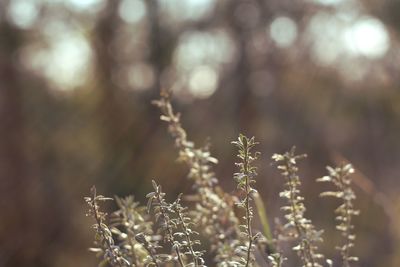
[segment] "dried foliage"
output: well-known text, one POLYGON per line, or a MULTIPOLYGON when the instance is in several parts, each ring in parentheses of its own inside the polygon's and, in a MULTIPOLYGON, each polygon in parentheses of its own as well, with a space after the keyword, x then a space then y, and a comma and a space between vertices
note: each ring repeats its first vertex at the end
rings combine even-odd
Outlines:
POLYGON ((253 153, 252 149, 256 144, 254 137, 248 138, 241 134, 237 141, 231 142, 238 147, 239 152, 238 157, 241 161, 235 164, 239 167, 239 172, 234 174, 234 178, 237 183, 238 190, 241 190, 244 196, 237 204, 237 206, 245 211, 245 216, 243 217, 245 224, 240 225, 242 230, 242 234, 247 240, 246 244, 238 247, 239 251, 246 254, 240 258, 242 260, 237 265, 251 266, 255 259, 254 258, 253 253, 255 249, 255 243, 262 233, 253 234, 252 223, 253 213, 253 209, 251 205, 252 195, 257 192, 251 185, 255 183, 256 169, 252 164, 257 158, 258 152, 253 153))
MULTIPOLYGON (((161 266, 200 267, 205 266, 205 259, 211 259, 209 265, 214 266, 262 266, 283 267, 288 260, 292 265, 295 261, 282 247, 282 242, 288 242, 297 254, 302 267, 311 267, 334 266, 329 258, 324 266, 323 261, 324 257, 318 250, 318 246, 322 241, 322 230, 317 230, 310 219, 305 216, 306 208, 300 190, 301 182, 298 172, 297 161, 303 159, 306 155, 296 155, 294 148, 283 154, 274 154, 272 157, 285 180, 284 189, 279 195, 287 203, 281 208, 284 213, 285 223, 275 228, 275 237, 270 234, 269 220, 262 201, 254 187, 257 169, 254 165, 259 153, 253 151, 256 144, 254 137, 249 138, 241 134, 236 141, 232 142, 238 149, 238 171, 233 175, 237 185, 239 198, 225 192, 218 184, 218 180, 212 170, 212 165, 218 161, 211 156, 208 147, 196 148, 193 142, 188 141, 186 132, 182 127, 179 114, 174 113, 168 94, 164 93, 160 100, 154 102, 162 112, 161 120, 168 122, 168 130, 175 140, 175 144, 179 152, 179 160, 187 165, 189 169, 188 177, 192 182, 196 201, 185 207, 182 203, 182 193, 172 202, 168 202, 160 185, 152 180, 153 191, 147 194, 148 201, 147 208, 134 201, 132 196, 124 198, 114 197, 119 210, 113 213, 107 224, 106 213, 100 211, 99 202, 111 199, 96 195, 94 186, 91 197, 85 198, 89 208, 88 215, 95 219, 95 246, 92 250, 102 257, 101 266, 161 266), (254 214, 259 214, 266 238, 253 227, 254 214), (205 238, 210 242, 206 248, 200 241, 205 238), (254 212, 253 204, 258 210, 254 212), (234 210, 236 205, 240 211, 234 210)), ((342 256, 342 267, 350 267, 350 262, 357 261, 356 257, 350 255, 350 250, 354 245, 355 238, 352 217, 360 212, 354 209, 355 194, 351 188, 350 174, 354 171, 351 165, 346 165, 336 168, 327 167, 330 175, 322 177, 317 181, 330 182, 338 189, 332 192, 324 192, 320 196, 333 196, 343 201, 336 211, 337 228, 343 237, 343 243, 338 248, 342 256)))
POLYGON ((239 222, 234 212, 234 201, 233 197, 222 190, 218 185, 218 180, 212 170, 212 165, 218 163, 217 159, 211 156, 208 145, 197 149, 192 141, 188 141, 186 132, 182 127, 179 113, 175 113, 171 104, 169 92, 163 91, 159 100, 153 102, 160 110, 162 114, 160 119, 168 123, 168 131, 175 140, 175 145, 179 152, 178 160, 186 164, 189 169, 188 178, 193 181, 195 193, 195 197, 200 200, 195 204, 194 218, 194 222, 199 225, 204 231, 205 236, 211 241, 212 245, 211 249, 215 254, 215 261, 218 262, 218 266, 235 266, 237 260, 239 260, 235 252, 235 248, 239 243, 240 235, 239 222))
POLYGON ((354 201, 356 197, 354 192, 351 187, 351 183, 352 181, 350 175, 355 172, 351 164, 347 164, 336 168, 327 167, 328 175, 318 179, 319 182, 330 182, 335 186, 337 191, 329 191, 321 193, 321 196, 331 196, 341 200, 340 206, 335 210, 335 214, 337 214, 336 219, 338 223, 336 229, 341 232, 343 239, 343 244, 337 247, 341 254, 344 267, 350 267, 350 262, 358 261, 358 258, 350 255, 350 250, 354 245, 355 236, 353 232, 354 226, 352 223, 353 216, 359 214, 359 210, 354 209, 354 201))
POLYGON ((122 255, 120 247, 115 244, 112 234, 108 226, 104 222, 107 214, 99 210, 99 202, 110 200, 110 198, 107 198, 101 195, 96 195, 96 188, 92 187, 91 191, 92 195, 91 197, 85 197, 85 202, 89 205, 89 209, 86 216, 92 216, 95 220, 95 224, 92 225, 96 233, 95 238, 95 243, 96 247, 91 249, 92 251, 97 252, 104 258, 100 265, 108 263, 112 266, 129 266, 129 263, 122 255))
POLYGON ((273 154, 272 159, 279 163, 277 167, 281 172, 281 174, 285 179, 285 189, 280 193, 280 197, 284 198, 287 202, 287 205, 280 208, 286 213, 284 217, 288 221, 284 226, 285 233, 296 240, 296 245, 292 249, 298 252, 298 254, 302 261, 304 267, 318 267, 322 266, 319 262, 323 257, 323 255, 317 252, 318 248, 317 243, 322 242, 321 235, 323 231, 316 230, 311 220, 306 218, 304 214, 306 210, 304 203, 304 197, 301 196, 299 187, 301 183, 298 173, 297 160, 307 157, 304 155, 295 155, 295 148, 293 147, 290 151, 283 154, 273 154))
POLYGON ((147 261, 149 256, 148 252, 141 242, 137 241, 136 235, 141 234, 148 236, 153 236, 152 223, 149 216, 146 214, 145 207, 141 206, 138 202, 135 202, 133 196, 129 196, 124 198, 115 197, 115 201, 119 209, 113 213, 110 220, 112 226, 111 231, 120 243, 121 251, 125 259, 137 265, 141 262, 147 261))

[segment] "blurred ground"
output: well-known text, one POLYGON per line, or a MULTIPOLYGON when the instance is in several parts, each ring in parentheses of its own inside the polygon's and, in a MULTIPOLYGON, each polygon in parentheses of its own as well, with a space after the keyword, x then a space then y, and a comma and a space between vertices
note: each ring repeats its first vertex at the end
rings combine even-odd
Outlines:
MULTIPOLYGON (((336 204, 326 199, 323 210, 317 194, 324 188, 314 183, 313 179, 325 174, 324 166, 347 159, 363 174, 359 180, 358 205, 363 212, 356 222, 358 235, 356 253, 361 258, 360 267, 400 266, 399 218, 400 98, 399 1, 357 0, 310 0, 306 1, 270 0, 185 0, 1 0, 0 5, 0 182, 0 266, 95 266, 96 260, 87 250, 92 238, 89 220, 85 216, 83 198, 94 183, 105 196, 135 194, 137 199, 143 200, 152 179, 156 178, 173 195, 181 191, 190 192, 190 185, 185 179, 186 169, 175 162, 176 153, 163 123, 158 120, 159 113, 149 102, 156 98, 161 87, 173 89, 175 104, 192 139, 202 145, 210 137, 213 154, 221 160, 216 171, 227 191, 235 190, 232 181, 234 149, 230 142, 241 132, 258 137, 261 156, 258 187, 267 204, 271 217, 279 215, 281 180, 269 163, 273 152, 282 152, 293 145, 310 156, 301 165, 310 217, 321 227, 333 220, 330 211, 336 204)), ((325 237, 329 244, 335 242, 335 233, 327 230, 325 237)))

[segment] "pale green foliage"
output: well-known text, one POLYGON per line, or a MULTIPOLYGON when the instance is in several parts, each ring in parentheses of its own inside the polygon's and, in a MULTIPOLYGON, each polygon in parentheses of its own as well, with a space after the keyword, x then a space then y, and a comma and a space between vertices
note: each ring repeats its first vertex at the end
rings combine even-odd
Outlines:
POLYGON ((175 145, 178 149, 178 160, 186 164, 189 169, 188 178, 193 181, 195 191, 195 195, 199 200, 195 206, 196 210, 193 212, 195 224, 200 226, 204 231, 205 236, 211 241, 211 248, 215 253, 215 260, 219 266, 223 267, 230 266, 235 266, 237 258, 234 248, 239 244, 240 236, 239 222, 234 213, 233 203, 235 202, 232 196, 223 191, 218 185, 218 180, 212 170, 212 165, 219 161, 210 155, 209 147, 196 148, 193 142, 188 140, 186 131, 182 127, 179 113, 175 113, 170 101, 168 92, 163 91, 159 100, 153 102, 160 110, 162 114, 160 120, 168 122, 168 131, 175 140, 175 145))
POLYGON ((336 219, 338 223, 336 227, 338 231, 340 231, 343 238, 343 244, 337 247, 341 254, 344 267, 349 267, 351 262, 358 261, 358 258, 350 255, 350 250, 354 245, 355 236, 353 232, 354 225, 352 223, 353 216, 359 214, 358 210, 354 209, 354 201, 356 197, 354 192, 351 187, 351 183, 352 181, 350 175, 355 172, 351 164, 347 164, 336 168, 327 167, 328 175, 318 179, 319 182, 330 182, 335 186, 337 191, 330 191, 321 193, 321 196, 331 196, 341 200, 341 205, 334 211, 337 214, 336 219))
POLYGON ((169 100, 169 96, 165 93, 161 99, 153 102, 162 112, 160 119, 168 123, 168 129, 170 133, 175 140, 175 144, 179 150, 178 160, 182 161, 189 165, 190 169, 188 176, 191 180, 192 178, 197 188, 206 187, 210 187, 218 182, 214 174, 211 169, 211 164, 215 164, 218 163, 217 159, 211 156, 207 146, 202 148, 195 148, 194 143, 188 140, 186 131, 182 128, 180 120, 180 113, 175 113, 169 100))
POLYGON ((155 191, 148 194, 148 207, 153 207, 155 214, 156 221, 161 223, 160 229, 164 231, 164 238, 171 244, 172 248, 176 254, 175 259, 182 266, 204 266, 204 261, 202 258, 203 252, 195 250, 195 246, 200 244, 199 240, 194 239, 194 236, 200 234, 192 229, 193 223, 191 218, 187 215, 186 208, 181 206, 181 195, 171 204, 167 203, 164 198, 166 194, 161 191, 161 186, 156 184, 153 180, 153 186, 155 191), (188 256, 190 256, 190 263, 186 263, 188 256))
POLYGON ((85 200, 89 207, 87 214, 95 219, 95 224, 92 225, 96 233, 95 238, 95 243, 96 247, 91 249, 93 251, 99 253, 99 255, 103 255, 103 260, 100 264, 104 265, 108 263, 112 266, 129 266, 130 264, 122 255, 120 247, 115 244, 112 234, 108 226, 104 222, 107 214, 99 210, 99 206, 98 202, 112 200, 101 195, 96 195, 96 188, 92 187, 91 191, 92 195, 91 197, 85 197, 85 200))
MULTIPOLYGON (((239 135, 238 140, 231 143, 237 146, 239 162, 236 164, 239 170, 233 175, 237 185, 238 195, 226 193, 218 184, 218 180, 211 167, 218 162, 210 153, 208 146, 196 148, 193 142, 188 141, 186 132, 181 126, 179 114, 174 112, 168 96, 165 92, 159 100, 154 102, 162 111, 161 120, 168 122, 168 130, 174 139, 179 155, 178 159, 187 165, 189 171, 187 177, 193 184, 191 211, 181 203, 184 199, 181 194, 172 202, 167 201, 160 185, 153 181, 153 191, 147 194, 148 201, 147 208, 134 201, 134 197, 114 198, 119 209, 114 212, 107 225, 106 213, 100 211, 99 202, 111 199, 96 195, 94 186, 90 197, 84 198, 89 207, 88 215, 95 219, 95 248, 90 249, 102 258, 99 266, 128 266, 143 267, 147 266, 168 267, 205 267, 204 258, 213 259, 209 266, 227 267, 256 266, 284 267, 286 262, 295 262, 280 245, 284 242, 295 242, 292 248, 300 258, 302 267, 333 267, 332 260, 326 260, 326 265, 322 265, 323 256, 318 251, 318 243, 322 242, 322 231, 318 231, 312 223, 305 215, 306 210, 303 197, 300 192, 301 181, 298 172, 297 162, 306 155, 295 155, 295 148, 283 154, 276 154, 272 157, 285 180, 284 190, 278 194, 287 202, 283 208, 285 221, 283 225, 278 224, 275 230, 275 236, 272 236, 264 203, 254 187, 258 169, 253 165, 259 154, 253 150, 257 143, 254 138, 239 135), (265 237, 253 227, 253 221, 258 213, 265 237), (208 247, 203 247, 200 241, 206 239, 208 247), (258 211, 254 212, 253 203, 258 211)), ((350 164, 335 168, 328 167, 329 175, 317 180, 332 183, 337 187, 335 191, 322 193, 321 196, 335 196, 343 202, 336 210, 337 228, 343 237, 343 243, 338 248, 341 253, 344 267, 350 267, 350 262, 358 259, 350 255, 350 250, 354 245, 352 216, 359 214, 353 207, 355 195, 351 187, 350 174, 354 171, 350 164)))
POLYGON ((297 160, 305 158, 305 155, 295 155, 295 148, 293 147, 290 151, 283 154, 273 154, 272 159, 279 163, 277 167, 281 172, 281 174, 285 179, 285 189, 280 193, 280 197, 286 199, 287 205, 281 208, 285 213, 285 218, 287 222, 284 226, 284 230, 288 235, 296 240, 296 244, 293 248, 302 260, 302 266, 307 267, 318 267, 322 266, 319 262, 323 257, 323 255, 317 252, 318 248, 317 243, 322 242, 321 231, 316 230, 311 220, 307 219, 304 215, 306 210, 304 203, 304 198, 301 196, 299 187, 301 183, 298 173, 297 160))
POLYGON ((274 253, 270 255, 269 254, 268 258, 271 264, 271 267, 279 267, 283 266, 283 262, 287 259, 283 257, 284 256, 280 253, 274 253))
POLYGON ((253 253, 255 249, 255 243, 260 236, 260 233, 254 234, 252 228, 253 209, 250 202, 253 200, 252 194, 256 193, 256 191, 252 186, 255 182, 255 178, 257 174, 256 169, 258 169, 251 164, 257 159, 258 152, 253 152, 252 150, 256 144, 254 137, 250 138, 240 134, 237 141, 231 143, 237 146, 239 152, 237 156, 241 161, 235 164, 239 167, 239 172, 234 174, 234 178, 237 184, 238 189, 241 190, 244 196, 237 204, 237 206, 245 211, 245 215, 243 219, 245 223, 240 225, 242 231, 242 235, 246 237, 247 241, 246 244, 238 246, 237 250, 240 257, 240 262, 237 263, 238 265, 251 266, 255 259, 253 253))
POLYGON ((136 241, 143 245, 143 246, 148 253, 148 255, 145 259, 144 261, 139 263, 139 266, 151 266, 153 265, 159 267, 163 263, 168 262, 172 260, 171 256, 167 254, 158 254, 157 250, 162 248, 163 247, 159 245, 158 239, 151 238, 153 237, 151 236, 145 235, 144 233, 140 233, 136 235, 135 236, 136 241))
POLYGON ((148 252, 142 244, 136 240, 135 236, 141 233, 147 236, 153 236, 152 223, 148 215, 146 214, 145 207, 141 206, 138 202, 135 202, 133 196, 129 196, 124 198, 115 197, 115 201, 119 209, 113 213, 110 221, 112 226, 111 231, 119 241, 119 245, 124 258, 136 265, 147 260, 149 255, 148 252))

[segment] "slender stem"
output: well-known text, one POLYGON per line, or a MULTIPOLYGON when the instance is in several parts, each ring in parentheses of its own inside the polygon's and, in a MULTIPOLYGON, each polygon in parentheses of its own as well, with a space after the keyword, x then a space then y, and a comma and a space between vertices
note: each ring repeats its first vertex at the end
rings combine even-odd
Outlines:
POLYGON ((186 265, 184 264, 180 250, 177 246, 175 249, 175 250, 177 254, 179 264, 183 267, 186 265))
POLYGON ((176 208, 177 214, 183 230, 183 232, 185 236, 186 242, 188 243, 189 251, 190 252, 192 256, 194 261, 194 265, 197 267, 198 265, 198 257, 195 252, 193 248, 191 239, 189 233, 188 228, 181 213, 178 208, 176 208))
POLYGON ((296 197, 295 177, 297 175, 291 171, 293 167, 291 166, 290 162, 286 162, 286 167, 289 173, 288 178, 288 184, 290 191, 290 203, 292 210, 293 215, 293 219, 297 233, 302 238, 306 249, 301 249, 301 253, 303 254, 303 262, 305 266, 307 266, 309 262, 307 261, 310 261, 312 267, 316 266, 315 265, 315 261, 313 256, 311 252, 311 248, 309 243, 308 240, 303 240, 305 232, 302 226, 297 217, 297 213, 298 211, 297 207, 295 203, 297 202, 296 197))
POLYGON ((347 201, 346 201, 345 205, 346 219, 346 229, 345 233, 346 237, 346 241, 345 250, 342 252, 343 256, 343 261, 344 267, 348 267, 350 266, 349 261, 349 242, 349 237, 351 233, 350 231, 351 223, 351 216, 349 213, 349 209, 347 201))
MULTIPOLYGON (((351 234, 351 228, 352 226, 351 221, 352 217, 349 211, 351 208, 351 201, 349 200, 343 199, 344 208, 345 212, 346 224, 345 232, 342 234, 345 236, 346 240, 345 248, 342 252, 343 262, 344 267, 350 267, 349 259, 350 249, 349 243, 351 243, 349 237, 351 234)), ((345 174, 341 174, 338 180, 339 180, 339 187, 342 192, 345 192, 348 187, 343 180, 345 174)))
POLYGON ((249 149, 247 141, 246 140, 245 147, 244 163, 243 167, 244 167, 245 182, 246 198, 245 196, 246 216, 247 230, 248 240, 249 244, 248 245, 247 252, 246 267, 248 267, 250 263, 251 254, 251 250, 253 241, 253 237, 251 223, 251 217, 250 196, 251 192, 250 181, 249 160, 248 155, 249 157, 250 149, 249 149))
MULTIPOLYGON (((102 236, 105 241, 107 248, 110 252, 113 252, 112 245, 110 242, 103 229, 102 222, 102 220, 99 214, 96 199, 96 189, 94 188, 93 190, 92 207, 94 215, 95 221, 96 219, 97 226, 102 236)), ((117 264, 121 267, 123 267, 123 266, 119 260, 117 258, 116 260, 117 264)), ((111 253, 111 256, 112 254, 114 258, 116 256, 112 253, 111 253)))
POLYGON ((135 248, 135 243, 133 242, 133 238, 134 238, 129 232, 131 231, 128 231, 129 241, 130 245, 132 249, 131 258, 132 256, 132 261, 135 262, 135 266, 139 266, 139 260, 137 256, 136 257, 135 248))
MULTIPOLYGON (((167 230, 167 233, 169 241, 173 244, 175 241, 173 234, 173 232, 170 226, 170 222, 166 211, 165 208, 162 203, 164 202, 162 197, 161 196, 159 192, 157 195, 157 196, 160 206, 160 210, 162 215, 164 219, 167 230)), ((185 265, 183 261, 182 256, 180 250, 178 246, 175 247, 176 254, 177 252, 178 261, 181 266, 182 267, 186 266, 185 265)))
POLYGON ((160 267, 159 263, 158 263, 155 255, 153 249, 148 246, 148 244, 145 244, 145 247, 148 252, 149 252, 150 256, 151 257, 154 264, 158 267, 160 267))

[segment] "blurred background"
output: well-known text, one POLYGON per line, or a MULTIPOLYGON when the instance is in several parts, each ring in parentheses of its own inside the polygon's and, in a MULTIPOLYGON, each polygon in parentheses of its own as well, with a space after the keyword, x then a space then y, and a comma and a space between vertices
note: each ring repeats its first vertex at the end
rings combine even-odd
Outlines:
POLYGON ((230 143, 240 132, 257 137, 262 156, 259 162, 259 177, 257 187, 263 196, 271 218, 280 215, 278 193, 282 188, 282 180, 271 164, 270 156, 275 152, 283 152, 295 144, 300 152, 310 155, 301 165, 304 192, 309 209, 307 214, 319 228, 326 227, 324 252, 334 258, 331 247, 338 239, 332 225, 335 200, 319 200, 318 193, 328 188, 313 181, 326 173, 325 166, 350 160, 359 171, 356 181, 357 204, 363 213, 356 219, 357 239, 355 253, 361 259, 359 266, 400 266, 399 166, 400 152, 400 1, 394 0, 149 0, 0 0, 0 266, 96 266, 97 259, 87 249, 92 243, 91 219, 86 218, 83 198, 94 183, 102 194, 109 196, 134 194, 141 202, 150 187, 150 179, 157 179, 172 198, 179 192, 191 192, 191 185, 186 179, 187 169, 176 162, 176 151, 156 108, 149 103, 157 98, 160 88, 172 88, 176 109, 183 113, 183 122, 193 140, 202 146, 210 137, 213 153, 220 161, 215 170, 227 192, 234 192, 232 177, 234 171, 235 149, 230 143))

